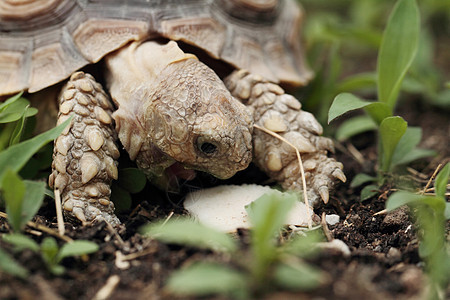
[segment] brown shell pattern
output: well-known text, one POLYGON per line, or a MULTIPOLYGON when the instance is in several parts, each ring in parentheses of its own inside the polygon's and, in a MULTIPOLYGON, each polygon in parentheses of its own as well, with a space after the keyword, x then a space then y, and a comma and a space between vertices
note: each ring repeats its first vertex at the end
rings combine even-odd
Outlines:
POLYGON ((238 69, 247 69, 274 82, 298 86, 306 84, 312 75, 305 65, 299 39, 299 33, 302 11, 293 0, 107 0, 50 0, 30 1, 0 0, 0 95, 8 95, 24 90, 35 92, 68 78, 73 72, 88 64, 97 62, 104 56, 133 40, 141 40, 159 37, 182 41, 201 49, 214 58, 222 60, 238 69))

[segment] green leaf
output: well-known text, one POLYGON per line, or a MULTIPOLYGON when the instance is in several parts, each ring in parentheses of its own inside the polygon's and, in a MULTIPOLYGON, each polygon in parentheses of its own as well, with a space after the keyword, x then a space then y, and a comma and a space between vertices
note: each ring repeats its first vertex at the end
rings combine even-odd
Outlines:
POLYGON ((342 115, 347 112, 357 109, 362 108, 373 103, 374 102, 367 101, 359 98, 352 94, 348 93, 341 93, 336 96, 329 110, 328 117, 328 124, 336 118, 342 115))
POLYGON ((287 214, 291 208, 298 199, 298 195, 291 193, 282 193, 274 190, 263 195, 246 207, 252 227, 251 234, 251 244, 253 256, 252 272, 256 282, 262 283, 267 275, 268 270, 270 266, 275 260, 277 255, 276 238, 279 231, 285 223, 287 214))
POLYGON ((67 125, 71 122, 71 117, 62 124, 33 138, 12 146, 5 150, 0 153, 0 183, 4 175, 5 170, 9 168, 17 172, 21 169, 32 156, 44 145, 53 140, 57 138, 67 125))
POLYGON ((2 239, 6 242, 12 244, 15 246, 14 250, 20 252, 18 251, 22 251, 25 249, 29 249, 35 252, 38 252, 40 248, 38 244, 32 239, 22 234, 3 234, 2 239))
POLYGON ((0 186, 3 192, 3 197, 5 201, 6 205, 6 212, 8 215, 8 222, 12 225, 14 232, 20 232, 25 225, 22 221, 22 216, 23 200, 25 192, 25 184, 21 179, 16 173, 16 172, 8 168, 6 171, 2 181, 1 180, 0 186))
POLYGON ((58 265, 56 260, 59 250, 57 243, 54 238, 50 237, 45 237, 41 244, 41 253, 44 260, 49 268, 54 265, 58 265))
POLYGON ((213 263, 196 263, 188 267, 175 272, 169 277, 166 287, 173 294, 181 296, 203 296, 215 294, 219 294, 238 295, 243 293, 246 285, 246 278, 240 273, 226 266, 213 263))
POLYGON ((266 235, 272 237, 276 235, 285 222, 287 214, 294 204, 298 199, 298 195, 294 193, 284 193, 274 190, 263 195, 253 202, 246 206, 246 209, 249 215, 249 218, 253 228, 254 234, 258 235, 259 234, 266 235))
POLYGON ((99 250, 99 246, 95 243, 90 241, 82 240, 75 240, 77 241, 70 242, 63 245, 60 250, 57 256, 56 261, 58 262, 65 258, 66 257, 72 256, 76 256, 88 254, 96 252, 99 250))
POLYGON ((112 185, 111 186, 111 201, 113 201, 115 208, 116 213, 120 213, 126 211, 130 209, 132 204, 132 199, 130 193, 118 184, 117 182, 113 181, 112 185))
POLYGON ((137 193, 141 191, 145 186, 147 180, 145 174, 140 170, 136 168, 124 168, 119 171, 119 185, 126 190, 131 193, 137 193))
POLYGON ((406 165, 416 160, 436 155, 436 151, 428 149, 425 149, 415 148, 402 157, 397 161, 393 159, 392 162, 393 166, 406 165))
POLYGON ((320 249, 315 245, 319 242, 323 242, 325 239, 322 233, 321 229, 319 230, 310 230, 306 231, 306 236, 297 236, 292 239, 288 242, 283 245, 282 252, 292 254, 303 258, 307 258, 312 257, 320 253, 320 249))
POLYGON ((7 99, 5 102, 1 103, 0 104, 0 112, 2 112, 12 103, 16 101, 22 96, 23 92, 21 92, 7 99))
POLYGON ((367 200, 371 198, 379 193, 378 186, 376 185, 366 185, 361 191, 360 198, 361 196, 361 201, 363 201, 367 200))
POLYGON ((18 121, 15 127, 10 140, 9 146, 19 143, 21 136, 22 138, 23 130, 25 125, 26 117, 27 112, 29 108, 29 106, 27 106, 24 111, 21 118, 18 121))
POLYGON ((26 109, 29 107, 30 103, 27 99, 19 97, 14 101, 3 107, 3 108, 0 112, 0 123, 8 123, 13 122, 19 120, 23 116, 26 118, 37 114, 37 108, 32 108, 26 109))
POLYGON ((375 71, 370 73, 361 73, 354 75, 349 76, 342 80, 336 87, 338 91, 343 92, 347 92, 354 91, 371 88, 376 88, 376 75, 375 71))
POLYGON ((448 220, 450 219, 450 202, 446 202, 445 213, 444 211, 445 219, 448 220))
POLYGON ((364 109, 379 126, 383 120, 388 117, 392 116, 392 114, 391 110, 387 104, 379 102, 375 102, 366 106, 364 109))
POLYGON ((181 244, 196 248, 207 249, 218 251, 234 252, 237 248, 235 241, 227 234, 216 230, 201 224, 191 219, 185 218, 181 218, 174 220, 170 220, 165 223, 162 221, 144 226, 141 230, 143 234, 151 236, 156 239, 168 243, 181 244))
POLYGON ((441 198, 445 199, 446 188, 449 180, 450 172, 450 163, 447 163, 444 167, 438 174, 436 177, 435 182, 436 195, 441 198))
POLYGON ((404 205, 412 205, 422 203, 430 206, 438 211, 444 212, 445 208, 445 200, 439 197, 433 196, 429 196, 416 194, 404 191, 399 191, 392 194, 388 199, 386 203, 386 208, 389 212, 393 210, 404 205))
POLYGON ((263 195, 246 207, 252 227, 252 236, 253 244, 257 253, 263 253, 268 250, 273 246, 273 241, 281 228, 285 223, 287 214, 294 204, 298 199, 297 195, 293 193, 284 193, 274 190, 263 195))
POLYGON ((34 181, 24 180, 25 188, 25 194, 23 199, 22 214, 22 223, 25 224, 33 218, 41 206, 45 195, 46 183, 42 181, 34 181))
POLYGON ((417 51, 420 27, 420 19, 418 9, 415 0, 399 0, 396 4, 390 16, 385 30, 383 36, 379 52, 377 65, 378 83, 378 97, 381 102, 387 103, 392 111, 395 105, 402 81, 406 73, 412 62, 417 51))
POLYGON ((350 187, 353 188, 358 187, 368 182, 374 182, 378 179, 377 178, 363 173, 360 173, 355 175, 351 183, 350 182, 350 187))
POLYGON ((0 248, 0 270, 17 277, 24 279, 29 276, 28 270, 27 270, 20 265, 6 252, 4 250, 0 248))
POLYGON ((65 268, 63 266, 59 265, 49 265, 48 268, 51 273, 58 276, 62 275, 65 271, 65 268))
POLYGON ((385 172, 389 172, 391 168, 392 157, 399 141, 404 134, 406 130, 407 126, 407 122, 402 118, 398 116, 393 117, 389 117, 383 120, 380 126, 379 130, 381 146, 382 151, 381 156, 381 170, 385 172))
POLYGON ((399 141, 392 158, 392 165, 399 165, 406 164, 414 160, 432 155, 436 152, 430 150, 422 149, 418 149, 414 148, 419 144, 422 136, 422 129, 419 127, 408 127, 403 135, 399 141))
POLYGON ((422 129, 419 127, 408 127, 399 142, 393 157, 394 162, 399 160, 406 155, 413 149, 418 145, 422 137, 422 129))
POLYGON ((323 273, 318 269, 314 267, 304 263, 291 263, 287 264, 283 263, 278 265, 275 270, 274 277, 277 284, 282 287, 295 290, 300 290, 304 291, 311 290, 318 287, 323 280, 323 273))
POLYGON ((373 119, 366 115, 362 115, 364 116, 359 116, 351 118, 343 122, 339 127, 336 132, 336 140, 342 141, 361 133, 377 129, 377 126, 373 119))

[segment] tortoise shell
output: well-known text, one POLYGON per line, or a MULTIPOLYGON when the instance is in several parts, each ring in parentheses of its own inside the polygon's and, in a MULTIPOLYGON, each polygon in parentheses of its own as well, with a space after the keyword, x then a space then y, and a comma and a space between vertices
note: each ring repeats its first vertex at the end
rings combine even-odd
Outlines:
POLYGON ((298 86, 306 84, 312 75, 305 65, 299 39, 299 33, 302 11, 293 0, 91 0, 42 0, 38 1, 24 0, 0 0, 0 95, 12 94, 24 90, 35 92, 68 78, 72 73, 88 64, 97 62, 109 53, 134 40, 142 40, 160 37, 180 41, 202 49, 213 58, 223 61, 238 69, 246 69, 253 73, 258 74, 276 83, 298 86))

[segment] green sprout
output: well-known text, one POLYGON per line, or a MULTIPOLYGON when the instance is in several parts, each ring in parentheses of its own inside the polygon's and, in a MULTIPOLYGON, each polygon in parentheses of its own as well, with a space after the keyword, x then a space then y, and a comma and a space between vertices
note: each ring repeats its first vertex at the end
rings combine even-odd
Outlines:
POLYGON ((430 290, 429 299, 445 299, 445 290, 450 282, 450 258, 448 245, 446 239, 446 220, 450 220, 450 203, 446 201, 446 191, 450 173, 450 162, 438 174, 435 181, 435 195, 425 195, 402 191, 395 192, 389 198, 386 204, 386 208, 389 212, 403 205, 408 205, 418 226, 418 235, 420 240, 419 251, 419 255, 425 262, 425 268, 430 280, 430 290))
MULTIPOLYGON (((384 33, 379 51, 377 65, 377 79, 378 101, 367 101, 349 93, 342 93, 336 96, 330 108, 328 118, 329 122, 349 111, 363 108, 368 115, 350 119, 344 123, 336 135, 349 136, 371 129, 378 129, 378 177, 374 178, 364 174, 355 177, 352 186, 372 181, 377 181, 378 185, 382 185, 386 179, 385 175, 391 173, 396 166, 403 165, 417 159, 432 155, 433 151, 415 148, 420 141, 422 132, 420 128, 408 127, 406 122, 402 117, 393 115, 403 80, 415 57, 418 47, 420 20, 418 9, 415 0, 398 0, 390 16, 384 33)), ((369 198, 373 195, 372 190, 376 190, 378 186, 371 185, 362 190, 362 200, 369 198)))
POLYGON ((233 267, 218 263, 208 262, 197 262, 173 273, 168 280, 166 288, 172 293, 182 296, 190 295, 199 296, 218 294, 244 299, 252 295, 260 294, 270 288, 279 287, 295 290, 309 290, 315 288, 324 281, 323 273, 300 258, 311 254, 316 248, 312 245, 321 238, 316 231, 309 232, 307 237, 298 237, 279 245, 278 237, 286 216, 292 206, 297 199, 297 195, 288 193, 272 192, 262 196, 247 207, 249 218, 252 225, 250 231, 251 237, 249 253, 239 249, 237 242, 229 235, 198 223, 188 218, 183 218, 147 225, 142 229, 143 233, 163 242, 178 244, 229 254, 232 260, 233 267))
MULTIPOLYGON (((51 237, 45 237, 39 246, 33 239, 21 234, 4 234, 2 237, 4 241, 11 244, 15 247, 14 251, 19 252, 27 249, 40 254, 48 269, 53 275, 60 275, 65 272, 65 268, 60 264, 64 258, 74 256, 79 256, 97 252, 99 248, 97 244, 93 242, 82 240, 73 241, 65 243, 60 249, 55 239, 51 237)), ((9 269, 12 269, 14 262, 7 262, 4 266, 0 265, 4 269, 8 272, 9 269)), ((24 275, 19 274, 19 278, 26 275, 26 270, 24 275)), ((0 252, 0 257, 2 256, 0 252)))

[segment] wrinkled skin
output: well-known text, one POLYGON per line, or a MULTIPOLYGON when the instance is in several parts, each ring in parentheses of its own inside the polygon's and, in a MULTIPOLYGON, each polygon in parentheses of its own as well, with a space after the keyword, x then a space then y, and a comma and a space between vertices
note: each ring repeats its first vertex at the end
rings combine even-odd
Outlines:
POLYGON ((113 213, 113 205, 109 200, 111 179, 117 179, 116 153, 107 149, 114 144, 115 131, 130 156, 154 183, 166 188, 169 167, 176 164, 185 168, 207 172, 219 178, 229 178, 238 171, 247 168, 252 159, 252 119, 247 108, 233 97, 215 73, 192 55, 185 55, 174 42, 162 46, 152 42, 129 47, 112 55, 106 60, 107 69, 107 79, 111 95, 117 109, 112 115, 115 125, 111 121, 111 110, 103 111, 99 114, 98 104, 106 101, 106 94, 90 75, 79 72, 74 75, 63 90, 60 99, 59 123, 74 113, 74 120, 57 141, 54 152, 53 172, 49 183, 60 190, 66 215, 73 216, 84 223, 95 220, 104 219, 115 224, 120 223, 113 213))
POLYGON ((108 101, 106 94, 91 76, 79 72, 73 76, 62 92, 59 117, 62 121, 71 114, 75 114, 74 120, 55 144, 53 170, 49 183, 60 190, 66 215, 76 218, 84 223, 102 219, 118 225, 119 221, 113 214, 113 205, 109 200, 111 180, 117 179, 117 149, 114 145, 115 131, 128 154, 147 175, 150 180, 162 188, 166 188, 171 169, 192 169, 207 172, 219 178, 229 178, 238 171, 246 168, 252 160, 271 177, 290 189, 302 190, 300 173, 294 149, 282 141, 259 130, 253 130, 253 123, 280 134, 297 148, 305 158, 306 180, 310 189, 307 194, 313 205, 320 197, 326 202, 335 177, 345 181, 342 165, 326 155, 333 147, 331 140, 321 137, 322 129, 312 115, 303 111, 299 102, 276 85, 243 70, 233 72, 226 80, 226 86, 211 69, 202 63, 193 55, 182 52, 174 41, 163 45, 153 42, 135 43, 106 57, 106 80, 109 91, 117 110, 111 114, 112 105, 101 104, 108 101))

